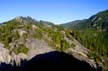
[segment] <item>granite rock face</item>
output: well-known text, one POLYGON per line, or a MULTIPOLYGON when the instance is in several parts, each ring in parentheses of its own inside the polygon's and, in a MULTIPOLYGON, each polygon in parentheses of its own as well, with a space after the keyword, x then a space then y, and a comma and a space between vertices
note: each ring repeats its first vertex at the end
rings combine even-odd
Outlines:
POLYGON ((5 46, 1 43, 0 44, 0 64, 2 62, 9 63, 11 60, 11 56, 9 54, 9 50, 3 47, 5 46))
POLYGON ((11 52, 11 55, 10 52, 8 49, 4 48, 4 46, 1 42, 0 45, 0 63, 13 64, 11 65, 17 64, 15 65, 20 66, 21 61, 25 60, 29 60, 33 58, 35 56, 41 54, 47 53, 55 50, 53 49, 49 46, 48 47, 47 43, 44 43, 46 42, 42 40, 38 40, 30 39, 26 44, 26 45, 29 49, 28 53, 27 54, 23 53, 16 54, 15 52, 11 52), (36 45, 37 43, 37 47, 36 45), (29 42, 31 43, 28 43, 29 42))

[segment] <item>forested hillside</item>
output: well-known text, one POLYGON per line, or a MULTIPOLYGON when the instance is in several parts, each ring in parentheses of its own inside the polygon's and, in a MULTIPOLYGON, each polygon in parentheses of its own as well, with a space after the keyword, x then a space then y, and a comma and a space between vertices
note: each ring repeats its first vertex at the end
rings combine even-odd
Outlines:
POLYGON ((87 48, 91 50, 91 51, 88 56, 93 59, 94 59, 97 64, 101 64, 103 66, 103 70, 106 70, 104 71, 108 70, 108 10, 107 10, 100 12, 92 16, 88 19, 79 21, 77 23, 71 22, 72 23, 63 24, 60 26, 64 25, 62 26, 72 31, 70 32, 72 36, 73 36, 82 44, 87 48))

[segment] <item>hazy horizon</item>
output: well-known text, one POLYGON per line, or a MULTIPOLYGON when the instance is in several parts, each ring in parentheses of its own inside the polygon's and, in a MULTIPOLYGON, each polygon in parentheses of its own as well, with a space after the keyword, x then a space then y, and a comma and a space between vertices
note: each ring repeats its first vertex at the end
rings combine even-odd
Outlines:
POLYGON ((0 18, 0 22, 2 22, 10 20, 18 16, 29 16, 33 18, 33 19, 40 20, 48 21, 52 22, 56 24, 59 24, 68 22, 76 20, 86 19, 100 11, 102 11, 108 9, 108 0, 0 0, 0 11, 1 9, 0 18))

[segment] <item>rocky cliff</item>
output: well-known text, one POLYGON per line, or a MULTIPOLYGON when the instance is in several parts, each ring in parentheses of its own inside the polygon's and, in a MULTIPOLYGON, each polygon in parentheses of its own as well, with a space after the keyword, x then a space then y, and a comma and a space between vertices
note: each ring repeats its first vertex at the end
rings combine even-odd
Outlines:
MULTIPOLYGON (((55 25, 49 22, 43 21, 35 21, 34 19, 26 17, 18 17, 16 18, 11 20, 7 22, 2 23, 0 26, 0 59, 0 63, 4 63, 13 65, 14 66, 21 66, 23 60, 29 61, 33 59, 36 56, 41 54, 45 54, 56 51, 61 52, 63 52, 69 55, 69 59, 71 55, 73 57, 76 59, 77 59, 82 62, 83 61, 85 61, 91 67, 96 69, 97 67, 95 62, 94 61, 94 60, 89 59, 88 54, 90 51, 82 45, 74 38, 72 36, 70 33, 71 32, 67 30, 62 27, 55 25)), ((57 55, 62 57, 61 54, 57 53, 57 55)), ((61 59, 59 60, 63 60, 65 59, 61 59)), ((48 60, 49 62, 49 59, 48 60)))

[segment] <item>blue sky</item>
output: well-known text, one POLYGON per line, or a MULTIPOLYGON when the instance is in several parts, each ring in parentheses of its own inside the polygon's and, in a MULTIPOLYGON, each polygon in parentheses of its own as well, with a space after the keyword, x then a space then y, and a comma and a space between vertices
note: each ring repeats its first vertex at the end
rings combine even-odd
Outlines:
POLYGON ((0 0, 0 22, 2 22, 15 18, 17 16, 30 16, 35 19, 37 20, 41 20, 50 21, 57 24, 68 22, 75 20, 78 20, 88 18, 92 15, 100 11, 108 9, 108 0, 0 0))

